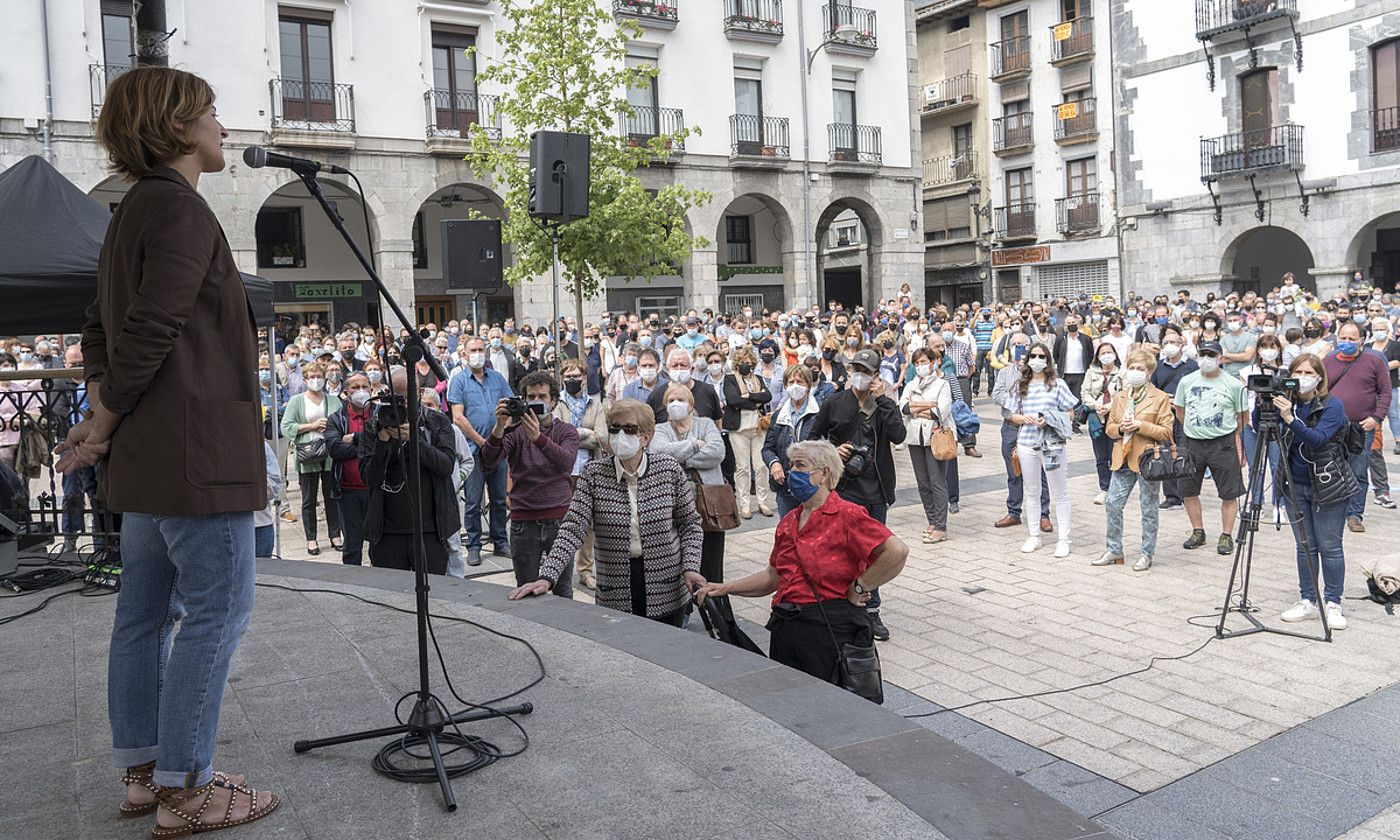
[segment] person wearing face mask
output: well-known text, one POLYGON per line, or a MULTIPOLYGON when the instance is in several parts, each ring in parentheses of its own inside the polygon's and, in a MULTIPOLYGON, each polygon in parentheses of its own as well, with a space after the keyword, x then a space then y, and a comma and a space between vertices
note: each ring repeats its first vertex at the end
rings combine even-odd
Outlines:
POLYGON ((922 348, 911 354, 914 376, 905 387, 899 403, 907 429, 906 441, 927 523, 921 538, 924 544, 934 544, 946 540, 949 497, 946 466, 943 461, 934 456, 932 445, 935 430, 947 429, 956 434, 952 411, 952 392, 930 350, 922 348))
POLYGON ((1392 397, 1387 417, 1391 433, 1394 440, 1394 454, 1400 455, 1400 341, 1395 339, 1393 323, 1383 315, 1372 318, 1372 341, 1370 349, 1383 357, 1386 361, 1392 387, 1392 397))
MULTIPOLYGON (((1258 394, 1248 389, 1249 378, 1256 375, 1271 374, 1284 370, 1281 362, 1283 351, 1282 342, 1274 334, 1264 334, 1259 336, 1255 349, 1255 360, 1239 372, 1240 381, 1246 385, 1246 397, 1249 420, 1241 430, 1242 442, 1247 461, 1247 469, 1251 468, 1257 437, 1253 422, 1254 411, 1258 394)), ((1279 453, 1276 444, 1271 443, 1267 456, 1270 465, 1277 465, 1279 453)), ((1276 512, 1279 500, 1278 489, 1276 487, 1273 501, 1276 512)), ((1262 494, 1263 487, 1250 488, 1252 494, 1262 494)), ((1282 520, 1276 516, 1275 522, 1282 520)))
MULTIPOLYGON (((717 426, 710 418, 699 416, 695 413, 693 392, 685 386, 672 384, 666 390, 667 421, 656 426, 654 435, 647 448, 648 453, 670 456, 676 460, 697 485, 721 486, 726 483, 721 468, 726 452, 724 441, 717 426)), ((703 536, 700 573, 707 581, 723 581, 725 532, 705 530, 703 536)))
MULTIPOLYGON (((998 370, 991 394, 993 402, 1000 410, 1001 453, 1007 484, 1006 515, 993 523, 995 529, 1022 526, 1022 501, 1024 496, 1023 477, 1012 461, 1020 429, 1010 421, 1012 397, 1024 370, 1025 357, 1031 339, 1022 332, 1008 337, 1008 349, 1015 362, 998 370)), ((1044 474, 1040 478, 1041 483, 1039 521, 1039 528, 1042 533, 1053 533, 1053 525, 1049 515, 1050 492, 1044 474)))
MULTIPOLYGON (((1153 386, 1173 398, 1182 379, 1199 369, 1197 362, 1185 354, 1186 339, 1179 325, 1172 324, 1163 330, 1159 361, 1151 376, 1153 386)), ((1182 509, 1184 505, 1176 479, 1163 481, 1161 510, 1173 510, 1182 509)), ((1173 420, 1173 439, 1179 443, 1183 437, 1180 421, 1173 420)))
POLYGON ((771 399, 768 408, 770 414, 780 404, 782 399, 784 366, 779 362, 780 354, 776 344, 769 341, 759 345, 757 352, 759 363, 754 373, 766 383, 771 395, 771 399))
MULTIPOLYGON (((605 411, 600 397, 588 394, 586 386, 586 367, 576 359, 567 359, 562 363, 563 390, 561 398, 554 411, 556 420, 568 423, 578 431, 579 451, 570 475, 571 488, 575 486, 586 464, 593 459, 606 455, 607 428, 605 411)), ((576 571, 581 587, 591 590, 596 589, 596 577, 593 570, 594 536, 590 530, 576 558, 576 571)))
MULTIPOLYGON (((560 394, 559 383, 550 372, 538 371, 523 378, 521 386, 528 409, 520 418, 511 418, 505 398, 497 404, 492 432, 480 451, 481 469, 489 471, 508 463, 510 478, 509 501, 512 557, 517 587, 539 579, 541 563, 555 541, 561 519, 568 509, 572 493, 571 474, 579 456, 580 440, 577 428, 570 423, 557 421, 553 414, 560 394)), ((551 589, 557 596, 572 598, 574 557, 572 551, 551 589)))
MULTIPOLYGON (((839 488, 842 498, 865 507, 871 517, 883 523, 895 496, 895 474, 892 445, 905 442, 907 432, 898 404, 886 393, 886 385, 876 377, 880 361, 875 351, 867 348, 860 351, 852 361, 848 389, 838 392, 824 402, 808 433, 808 440, 828 440, 835 446, 845 465, 839 488)), ((868 605, 875 638, 882 641, 888 640, 889 632, 879 615, 880 600, 878 591, 872 591, 868 605)))
POLYGON ((1339 327, 1336 334, 1336 351, 1324 358, 1330 393, 1341 401, 1348 421, 1359 425, 1365 433, 1367 443, 1359 452, 1349 455, 1349 463, 1360 487, 1347 505, 1347 529, 1359 533, 1365 531, 1364 518, 1367 495, 1370 452, 1373 437, 1389 413, 1393 391, 1389 365, 1386 358, 1363 347, 1360 326, 1349 320, 1339 327))
POLYGON ((622 344, 619 354, 619 361, 605 383, 603 398, 605 402, 610 403, 623 398, 623 394, 627 387, 639 379, 640 375, 638 370, 639 360, 639 355, 642 351, 641 345, 634 341, 627 341, 622 344))
MULTIPOLYGON (((495 424, 496 406, 513 392, 504 375, 487 367, 486 342, 479 337, 470 337, 465 342, 467 365, 449 383, 447 395, 453 423, 466 436, 476 458, 495 424)), ((489 492, 489 526, 494 555, 510 559, 511 553, 506 524, 507 467, 502 461, 489 470, 479 464, 464 484, 463 525, 466 535, 467 565, 480 566, 482 543, 482 503, 489 492)))
POLYGON ((1123 371, 1115 347, 1106 340, 1099 343, 1096 353, 1097 363, 1090 367, 1082 382, 1079 398, 1083 405, 1094 412, 1088 421, 1091 444, 1094 455, 1100 493, 1093 499, 1096 505, 1104 504, 1112 476, 1111 461, 1113 450, 1113 440, 1107 435, 1105 430, 1113 398, 1123 386, 1123 371))
POLYGON ((846 389, 849 374, 843 357, 840 352, 840 341, 834 337, 827 337, 823 343, 818 357, 818 368, 823 380, 835 391, 840 391, 846 389))
POLYGON ((756 371, 754 353, 748 348, 742 348, 734 353, 734 372, 725 377, 723 383, 724 403, 722 424, 735 457, 735 487, 739 515, 744 519, 751 519, 750 486, 762 516, 772 516, 775 510, 769 505, 767 484, 761 478, 761 448, 767 425, 767 416, 772 397, 768 384, 756 371))
MULTIPOLYGON (((716 389, 701 382, 694 375, 692 357, 689 352, 678 346, 672 348, 666 357, 666 378, 664 386, 672 383, 684 385, 692 390, 697 415, 708 417, 719 425, 722 417, 722 407, 716 389)), ((665 387, 652 388, 646 399, 647 404, 652 407, 656 424, 666 422, 667 412, 665 401, 665 387)), ((732 475, 732 468, 726 470, 726 474, 732 475)))
POLYGON ((324 504, 328 535, 334 549, 341 550, 341 526, 332 459, 322 442, 330 417, 343 407, 339 397, 325 393, 325 367, 317 361, 303 367, 307 390, 289 399, 281 421, 281 433, 291 440, 296 457, 301 499, 301 516, 308 554, 319 556, 317 497, 318 487, 324 504))
POLYGON ((593 460, 585 467, 551 548, 540 567, 538 579, 512 590, 507 597, 516 600, 549 592, 562 577, 591 527, 595 533, 595 567, 598 580, 597 605, 681 627, 692 591, 706 583, 700 572, 703 532, 692 483, 681 464, 670 456, 646 451, 655 433, 655 416, 649 405, 625 398, 612 404, 607 412, 610 457, 593 460))
POLYGON ((1110 462, 1111 478, 1105 501, 1107 521, 1105 551, 1091 565, 1104 566, 1124 563, 1123 526, 1125 507, 1134 487, 1138 486, 1141 518, 1140 554, 1132 567, 1135 572, 1146 572, 1154 562, 1158 531, 1159 511, 1157 483, 1141 479, 1138 472, 1140 459, 1148 448, 1166 443, 1173 437, 1174 416, 1170 396, 1153 385, 1150 380, 1158 362, 1150 351, 1140 348, 1130 354, 1122 379, 1123 387, 1114 394, 1106 420, 1106 437, 1113 442, 1110 462))
MULTIPOLYGON (((1313 317, 1303 326, 1303 341, 1299 348, 1298 355, 1305 353, 1325 358, 1333 349, 1333 341, 1327 333, 1327 329, 1322 320, 1313 317)), ((1284 360, 1291 365, 1292 358, 1284 360)))
POLYGON ((769 489, 773 491, 778 517, 783 517, 801 504, 787 487, 787 472, 789 468, 787 449, 794 442, 804 440, 819 410, 819 403, 815 395, 813 372, 809 365, 799 364, 789 367, 784 373, 784 396, 765 435, 761 455, 768 470, 769 489))
POLYGON ((1258 336, 1247 330, 1243 314, 1239 311, 1231 311, 1226 318, 1226 331, 1220 338, 1222 349, 1222 366, 1227 375, 1238 377, 1242 370, 1254 363, 1258 336))
MULTIPOLYGON (((1065 443, 1070 435, 1070 412, 1079 403, 1065 382, 1056 375, 1049 347, 1042 342, 1032 342, 1026 356, 1026 364, 1008 399, 1009 422, 1017 427, 1016 456, 1023 472, 1024 506, 1033 510, 1040 505, 1040 477, 1044 475, 1052 498, 1059 538, 1055 552, 1057 558, 1069 557, 1070 551, 1071 506, 1068 491, 1067 469, 1063 460, 1065 443)), ((1031 554, 1041 546, 1040 531, 1034 523, 1027 521, 1028 538, 1021 547, 1022 553, 1031 554)))
POLYGON ((1054 363, 1059 374, 1074 395, 1080 394, 1088 371, 1094 364, 1094 340, 1083 330, 1083 326, 1077 315, 1066 318, 1064 334, 1056 336, 1054 340, 1054 363))
POLYGON ((652 349, 644 348, 638 353, 637 377, 624 387, 621 394, 621 399, 632 399, 646 402, 654 391, 664 388, 667 381, 661 374, 660 356, 652 349))
POLYGON ((340 409, 332 414, 323 433, 329 455, 334 463, 334 478, 338 493, 338 506, 344 533, 344 541, 341 550, 341 563, 347 565, 363 565, 364 532, 363 528, 368 497, 368 487, 360 471, 360 459, 369 449, 372 443, 365 434, 371 414, 372 387, 368 377, 361 372, 352 374, 346 380, 344 394, 346 402, 340 409))
POLYGON ((1222 349, 1218 342, 1205 342, 1198 349, 1199 371, 1182 378, 1173 399, 1177 416, 1183 427, 1183 448, 1192 455, 1195 467, 1193 475, 1179 482, 1185 508, 1193 530, 1182 547, 1195 550, 1206 543, 1200 495, 1206 472, 1210 472, 1221 502, 1221 531, 1215 547, 1218 554, 1229 555, 1234 552, 1233 531, 1240 498, 1246 491, 1242 469, 1247 462, 1239 433, 1248 421, 1244 386, 1238 378, 1223 373, 1220 360, 1222 349))

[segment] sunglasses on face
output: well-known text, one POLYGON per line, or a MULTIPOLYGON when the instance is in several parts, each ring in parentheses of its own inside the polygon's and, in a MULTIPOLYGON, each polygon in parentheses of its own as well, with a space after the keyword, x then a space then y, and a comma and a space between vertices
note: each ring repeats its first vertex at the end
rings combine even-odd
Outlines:
POLYGON ((640 427, 636 424, 610 424, 608 428, 610 434, 618 434, 620 433, 632 435, 637 435, 640 431, 640 427))
POLYGON ((1041 354, 1032 354, 1027 358, 1034 359, 1047 359, 1048 361, 1048 356, 1041 354))

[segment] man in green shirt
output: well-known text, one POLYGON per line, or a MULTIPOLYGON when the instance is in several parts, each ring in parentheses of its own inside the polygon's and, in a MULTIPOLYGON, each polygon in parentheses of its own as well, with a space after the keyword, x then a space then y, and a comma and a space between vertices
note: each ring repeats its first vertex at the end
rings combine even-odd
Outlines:
POLYGON ((1195 474, 1180 481, 1179 487, 1193 531, 1182 547, 1193 550, 1205 544, 1200 492, 1206 471, 1210 470, 1221 502, 1221 533, 1217 542, 1217 552, 1223 556, 1234 552, 1232 536, 1239 500, 1246 490, 1242 469, 1246 461, 1238 431, 1247 423, 1247 403, 1244 386, 1238 376, 1225 373, 1221 366, 1222 347, 1218 342, 1206 341, 1198 349, 1199 370, 1183 378, 1174 396, 1177 418, 1183 422, 1184 449, 1191 454, 1196 468, 1195 474))
POLYGON ((1221 337, 1222 354, 1221 359, 1225 373, 1238 380, 1241 371, 1254 362, 1258 338, 1256 334, 1246 329, 1242 313, 1237 310, 1226 314, 1226 331, 1221 337))

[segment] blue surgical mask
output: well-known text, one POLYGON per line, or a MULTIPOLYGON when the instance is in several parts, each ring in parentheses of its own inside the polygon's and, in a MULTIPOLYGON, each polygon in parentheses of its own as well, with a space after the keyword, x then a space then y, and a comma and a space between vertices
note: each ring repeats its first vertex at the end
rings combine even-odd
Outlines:
POLYGON ((1159 325, 1166 325, 1169 320, 1167 316, 1159 316, 1155 318, 1155 322, 1159 325))
POLYGON ((490 339, 490 344, 492 348, 499 348, 502 343, 502 339, 498 337, 490 339))
POLYGON ((271 375, 269 370, 259 370, 259 379, 261 383, 266 384, 271 381, 271 375))
POLYGON ((760 339, 763 335, 763 331, 758 328, 751 328, 749 331, 749 337, 755 340, 760 339))
POLYGON ((1357 342, 1351 341, 1339 341, 1337 344, 1337 350, 1339 354, 1347 356, 1355 355, 1358 351, 1358 346, 1357 342))
POLYGON ((652 346, 653 341, 653 337, 649 335, 645 335, 647 336, 642 336, 639 340, 640 345, 643 347, 648 347, 652 346))
POLYGON ((800 503, 808 501, 816 494, 819 488, 811 480, 810 473, 805 471, 789 471, 787 475, 787 487, 790 494, 800 503))

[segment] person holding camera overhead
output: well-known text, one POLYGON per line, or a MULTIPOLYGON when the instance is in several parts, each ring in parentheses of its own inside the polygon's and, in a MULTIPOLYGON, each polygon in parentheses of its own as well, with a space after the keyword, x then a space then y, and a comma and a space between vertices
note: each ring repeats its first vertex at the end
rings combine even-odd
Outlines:
MULTIPOLYGON (((836 488, 840 497, 863 507, 872 518, 883 524, 895 496, 895 470, 891 445, 905 442, 907 431, 898 406, 885 392, 885 385, 876 378, 880 362, 879 356, 873 349, 865 348, 856 352, 849 365, 849 387, 834 394, 823 403, 807 434, 808 440, 829 440, 836 448, 845 467, 836 488)), ((876 640, 887 641, 891 636, 879 615, 880 597, 877 589, 872 588, 866 605, 876 640)))
MULTIPOLYGON (((522 377, 520 384, 523 397, 505 397, 497 404, 494 427, 479 451, 483 470, 491 471, 502 463, 508 464, 512 483, 508 494, 512 555, 517 587, 540 579, 540 563, 554 543, 562 518, 568 509, 572 494, 570 477, 579 453, 579 431, 568 422, 556 422, 553 413, 560 394, 559 383, 550 372, 536 371, 522 377)), ((551 589, 555 595, 572 598, 573 562, 572 554, 551 589)))

